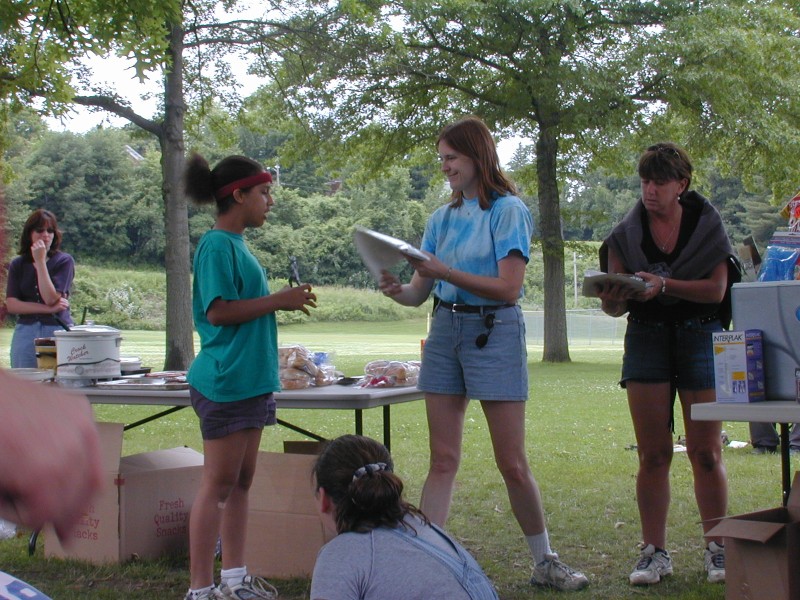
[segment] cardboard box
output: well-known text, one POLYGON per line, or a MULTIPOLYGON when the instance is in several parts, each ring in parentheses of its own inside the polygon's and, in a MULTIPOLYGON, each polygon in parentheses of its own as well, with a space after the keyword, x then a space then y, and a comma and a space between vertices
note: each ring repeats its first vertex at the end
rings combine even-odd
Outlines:
POLYGON ((750 235, 745 238, 742 245, 737 246, 737 252, 741 261, 744 273, 741 280, 751 282, 756 281, 762 261, 761 257, 752 235, 750 235))
POLYGON ((283 441, 283 448, 285 453, 318 455, 324 448, 328 441, 307 441, 283 441))
POLYGON ((187 551, 189 513, 202 477, 203 455, 193 449, 182 447, 121 457, 123 424, 98 423, 106 481, 105 488, 71 532, 71 545, 65 549, 59 542, 52 529, 45 531, 45 555, 49 557, 75 558, 98 564, 125 561, 132 558, 155 558, 167 554, 187 551))
POLYGON ((312 468, 317 456, 310 454, 288 454, 259 452, 256 471, 249 498, 248 529, 245 546, 245 562, 250 573, 267 578, 308 577, 312 574, 318 551, 332 536, 326 534, 317 510, 312 477, 312 468))
POLYGON ((721 536, 725 538, 726 569, 726 600, 800 600, 800 472, 795 475, 787 506, 724 518, 705 535, 712 536, 721 536))
POLYGON ((762 331, 755 329, 749 329, 745 331, 722 331, 713 333, 713 343, 716 402, 736 402, 741 403, 762 401, 766 398, 765 387, 764 352, 762 331))

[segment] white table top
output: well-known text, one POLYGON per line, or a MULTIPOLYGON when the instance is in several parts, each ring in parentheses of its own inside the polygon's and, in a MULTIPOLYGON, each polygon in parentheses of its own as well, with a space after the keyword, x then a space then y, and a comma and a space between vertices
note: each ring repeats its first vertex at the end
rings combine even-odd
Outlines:
POLYGON ((751 403, 723 403, 717 402, 694 404, 691 411, 692 419, 696 420, 729 421, 782 423, 791 423, 800 422, 800 403, 793 401, 764 401, 751 403))
MULTIPOLYGON (((335 385, 312 387, 302 390, 288 390, 275 393, 278 408, 293 409, 365 409, 390 405, 422 399, 423 393, 414 386, 379 388, 362 388, 350 386, 335 385)), ((188 390, 149 390, 145 389, 127 390, 104 389, 97 387, 87 387, 71 390, 86 395, 92 404, 120 404, 170 406, 190 406, 189 394, 188 390)))

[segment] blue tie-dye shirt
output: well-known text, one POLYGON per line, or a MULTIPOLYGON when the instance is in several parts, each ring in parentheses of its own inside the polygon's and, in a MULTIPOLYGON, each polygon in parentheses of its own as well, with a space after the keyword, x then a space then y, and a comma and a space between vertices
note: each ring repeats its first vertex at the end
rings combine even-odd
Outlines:
MULTIPOLYGON (((528 262, 533 225, 533 220, 529 210, 517 196, 502 196, 495 199, 490 209, 484 211, 480 209, 477 198, 463 201, 461 206, 453 210, 448 204, 437 209, 428 220, 421 245, 422 249, 433 254, 445 264, 457 270, 488 277, 498 277, 498 262, 515 250, 528 262)), ((433 290, 433 294, 445 302, 476 305, 499 304, 438 279, 433 290)))

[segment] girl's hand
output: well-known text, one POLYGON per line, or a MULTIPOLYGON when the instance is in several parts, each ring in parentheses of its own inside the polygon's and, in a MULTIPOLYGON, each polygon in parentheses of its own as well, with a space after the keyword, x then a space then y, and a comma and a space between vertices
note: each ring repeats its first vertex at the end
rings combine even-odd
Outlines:
POLYGON ((277 294, 281 294, 282 310, 299 310, 310 316, 309 307, 316 308, 316 296, 312 291, 312 286, 309 284, 302 284, 297 287, 286 286, 277 294))

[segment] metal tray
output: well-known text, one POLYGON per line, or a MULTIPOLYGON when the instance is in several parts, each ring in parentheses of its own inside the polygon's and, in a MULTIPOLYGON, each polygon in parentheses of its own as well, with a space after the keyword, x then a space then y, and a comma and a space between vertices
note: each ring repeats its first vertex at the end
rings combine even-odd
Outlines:
POLYGON ((103 389, 130 390, 183 390, 188 389, 189 384, 185 382, 171 382, 163 379, 147 378, 144 377, 140 378, 135 378, 101 382, 96 382, 95 387, 103 389))

